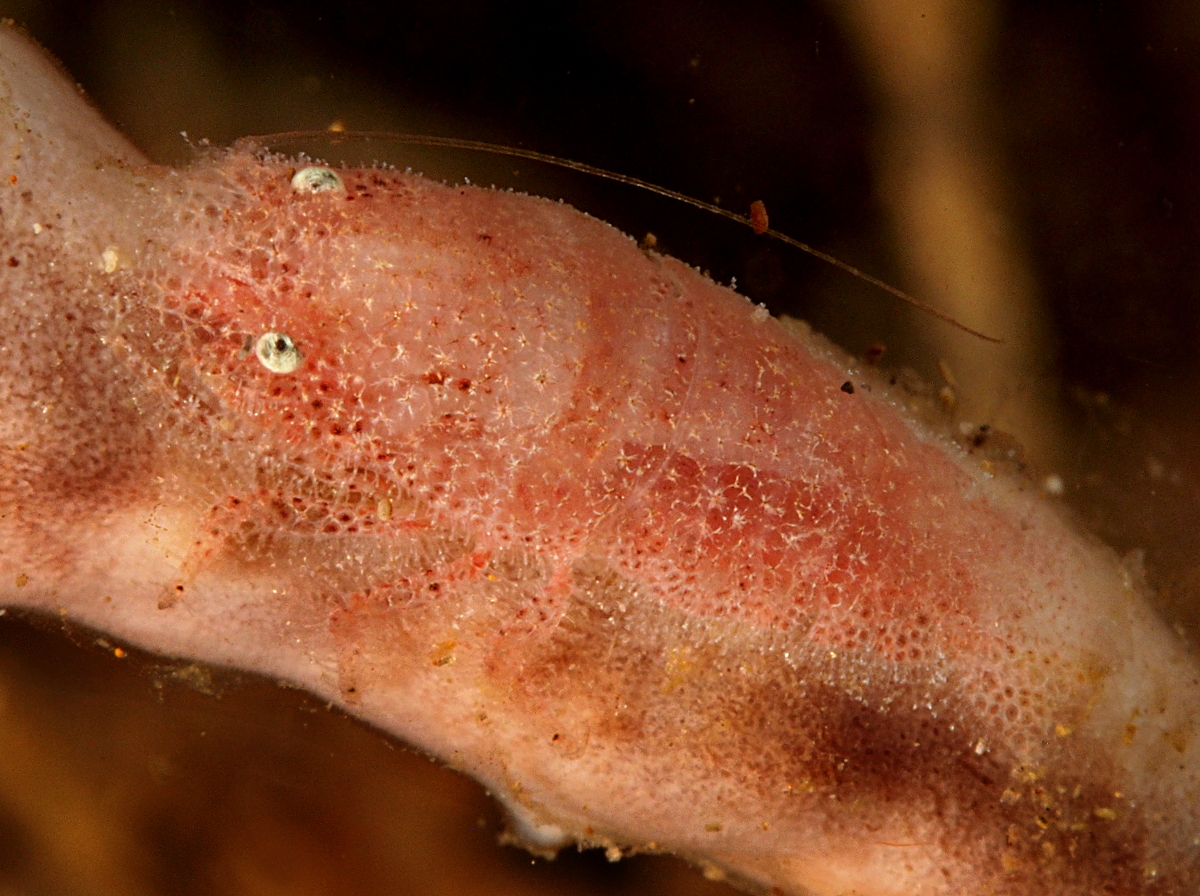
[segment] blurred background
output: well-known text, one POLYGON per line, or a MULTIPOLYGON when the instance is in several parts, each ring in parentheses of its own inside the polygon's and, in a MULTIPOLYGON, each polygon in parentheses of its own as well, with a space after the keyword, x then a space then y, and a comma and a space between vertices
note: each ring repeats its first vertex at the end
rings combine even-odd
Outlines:
MULTIPOLYGON (((263 0, 0 2, 0 15, 15 18, 60 59, 103 111, 158 163, 186 164, 196 143, 342 124, 348 130, 438 134, 533 149, 641 178, 743 213, 762 199, 774 227, 901 287, 1004 342, 986 343, 797 251, 677 204, 524 161, 375 141, 354 153, 453 180, 500 184, 565 199, 639 237, 652 231, 663 248, 780 312, 806 319, 856 357, 872 356, 970 439, 986 424, 1000 446, 1021 445, 1032 486, 1050 484, 1067 512, 1144 568, 1166 619, 1189 639, 1200 633, 1200 176, 1200 8, 1188 0, 1090 3, 986 2, 583 2, 549 13, 510 3, 263 0)), ((610 865, 599 852, 566 851, 552 863, 497 844, 503 821, 487 797, 470 782, 294 692, 263 681, 115 652, 92 635, 9 615, 0 618, 0 894, 413 894, 494 893, 719 894, 733 891, 670 859, 639 857, 610 865)), ((318 137, 309 150, 337 162, 352 149, 318 137)))

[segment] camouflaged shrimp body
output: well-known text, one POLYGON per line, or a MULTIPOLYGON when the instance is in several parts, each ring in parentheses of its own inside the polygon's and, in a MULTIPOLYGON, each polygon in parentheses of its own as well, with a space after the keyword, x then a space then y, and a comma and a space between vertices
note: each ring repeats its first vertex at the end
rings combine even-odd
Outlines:
POLYGON ((6 128, 0 147, 6 264, 0 271, 0 391, 3 602, 57 612, 152 650, 260 671, 293 682, 474 774, 500 795, 540 845, 569 840, 673 850, 764 887, 799 893, 1189 893, 1199 868, 1195 666, 1110 553, 1073 532, 1019 482, 995 480, 901 415, 878 383, 817 337, 790 331, 736 294, 561 204, 373 169, 335 171, 239 149, 213 154, 182 171, 152 167, 95 116, 36 50, 9 28, 0 33, 6 128))

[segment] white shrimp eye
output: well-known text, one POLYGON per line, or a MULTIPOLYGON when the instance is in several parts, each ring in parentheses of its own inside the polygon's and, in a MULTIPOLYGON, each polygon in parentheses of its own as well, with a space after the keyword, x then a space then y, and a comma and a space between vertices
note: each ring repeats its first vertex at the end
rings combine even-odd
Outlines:
POLYGON ((291 180, 291 186, 296 192, 311 193, 338 191, 344 191, 344 186, 339 176, 329 168, 313 166, 300 169, 294 174, 291 180))
POLYGON ((300 366, 302 355, 294 340, 285 333, 268 332, 261 335, 255 344, 255 356, 271 373, 286 374, 293 372, 300 366))

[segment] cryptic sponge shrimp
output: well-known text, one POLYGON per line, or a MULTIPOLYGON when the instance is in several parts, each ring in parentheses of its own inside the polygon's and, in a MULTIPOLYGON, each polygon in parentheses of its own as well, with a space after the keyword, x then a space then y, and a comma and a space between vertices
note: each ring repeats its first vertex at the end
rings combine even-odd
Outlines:
POLYGON ((303 688, 474 775, 502 799, 537 848, 570 842, 676 852, 758 888, 797 893, 1189 894, 1199 870, 1200 751, 1195 736, 1200 690, 1195 662, 1112 552, 1071 528, 1034 488, 994 473, 908 415, 885 382, 813 333, 784 325, 735 292, 567 206, 534 197, 445 184, 385 168, 337 170, 243 146, 208 153, 184 170, 152 166, 95 114, 25 37, 1 30, 4 250, 14 261, 1 269, 0 450, 0 598, 6 605, 59 613, 136 647, 267 674, 303 688))

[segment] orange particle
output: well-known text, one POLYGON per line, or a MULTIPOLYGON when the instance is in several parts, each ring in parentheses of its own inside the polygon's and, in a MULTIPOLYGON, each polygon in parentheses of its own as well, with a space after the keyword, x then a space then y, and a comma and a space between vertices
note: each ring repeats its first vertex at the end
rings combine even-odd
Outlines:
POLYGON ((115 648, 113 652, 115 657, 119 659, 126 657, 126 653, 123 649, 119 648, 115 648))
POLYGON ((750 210, 750 222, 754 233, 760 235, 766 232, 769 228, 769 221, 767 211, 764 203, 760 200, 756 200, 751 203, 750 210))

